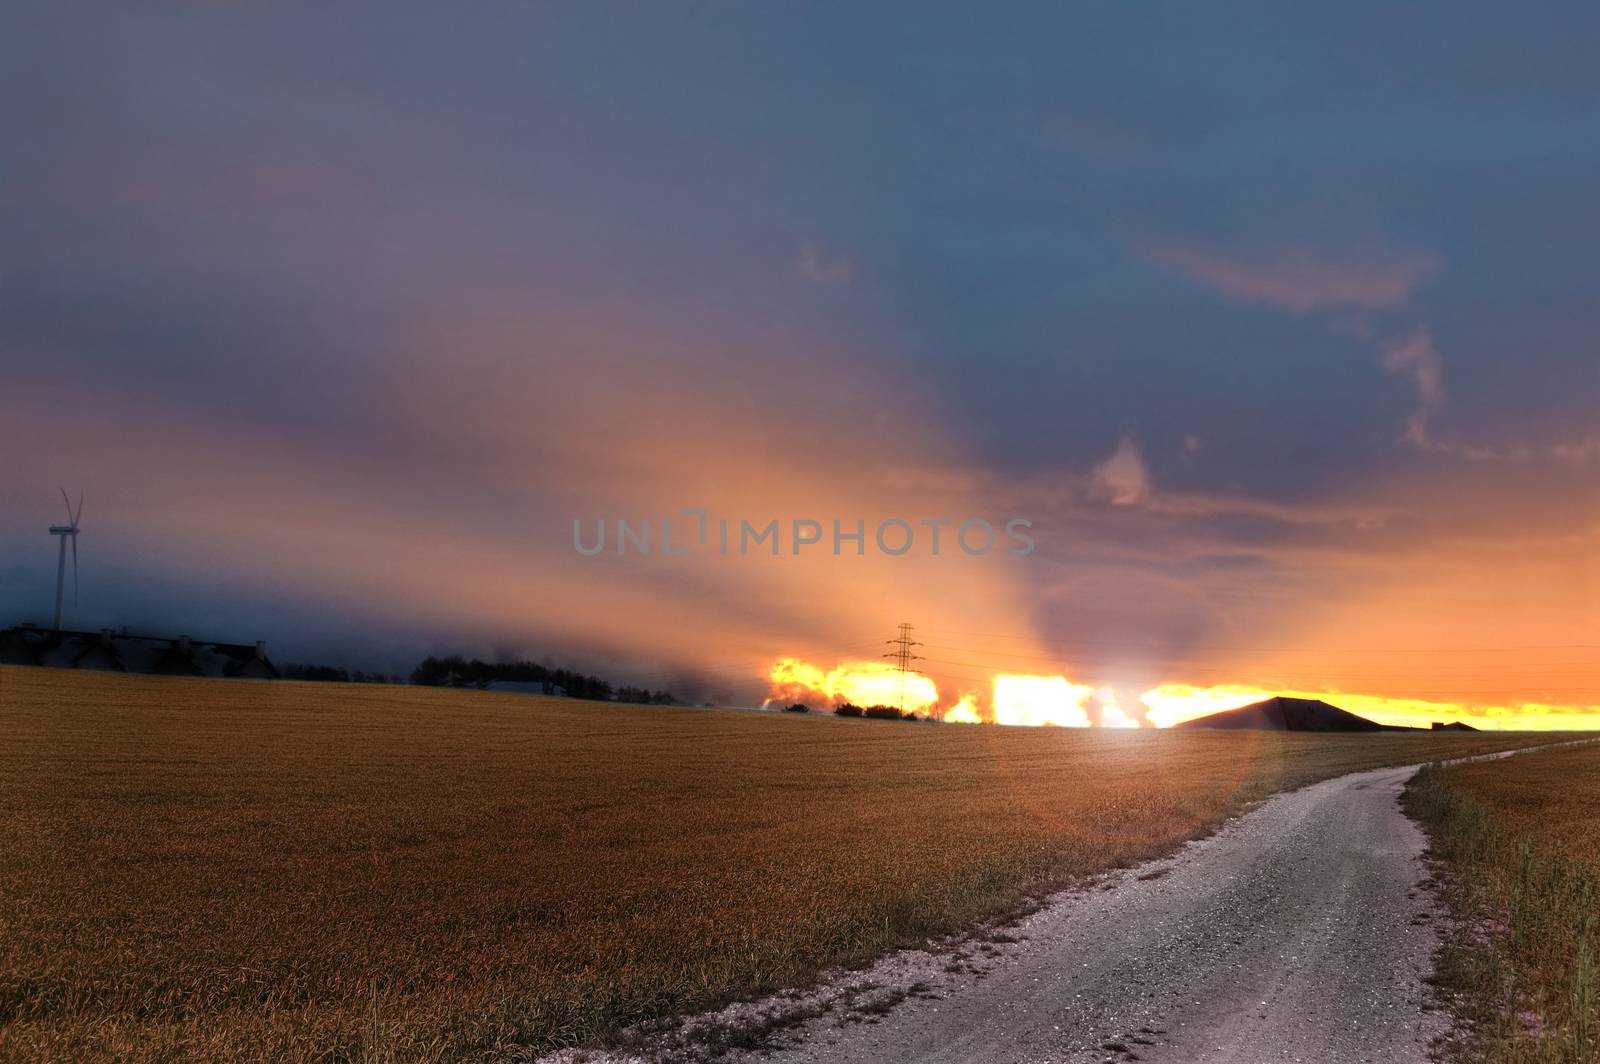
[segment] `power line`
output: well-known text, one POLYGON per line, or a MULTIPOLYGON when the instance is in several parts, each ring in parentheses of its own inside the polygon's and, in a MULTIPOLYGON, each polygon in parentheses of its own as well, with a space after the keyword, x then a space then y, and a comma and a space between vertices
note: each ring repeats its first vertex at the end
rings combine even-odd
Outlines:
MULTIPOLYGON (((926 643, 928 648, 1009 660, 1057 662, 1076 656, 1087 656, 1075 650, 1056 654, 1032 654, 982 647, 968 647, 937 643, 926 643)), ((1143 661, 1162 663, 1177 661, 1203 663, 1203 659, 1192 658, 1188 652, 1195 647, 1175 647, 1165 653, 1152 653, 1149 657, 1131 656, 1110 658, 1115 663, 1137 663, 1143 661)), ((1301 651, 1296 655, 1280 650, 1265 649, 1252 655, 1259 657, 1270 656, 1276 661, 1316 660, 1325 661, 1331 656, 1344 656, 1345 652, 1330 648, 1323 651, 1301 651)), ((1392 668, 1432 668, 1437 667, 1427 662, 1368 662, 1363 667, 1392 668)), ((1573 661, 1543 661, 1535 663, 1541 668, 1570 666, 1592 668, 1592 662, 1587 660, 1573 661)), ((1501 669, 1507 666, 1487 663, 1477 667, 1487 670, 1501 669)), ((1451 653, 1480 653, 1484 651, 1463 651, 1451 653)), ((1107 659, 1096 657, 1097 661, 1107 659)))
MULTIPOLYGON (((1339 666, 1334 672, 1341 676, 1415 680, 1441 677, 1480 678, 1504 675, 1509 669, 1505 665, 1431 667, 1425 664, 1357 665, 1339 666)), ((1186 669, 1192 671, 1239 671, 1241 663, 1230 661, 1210 661, 1175 655, 1170 657, 1136 658, 1090 658, 1085 662, 1098 673, 1119 669, 1186 669)), ((979 660, 926 659, 930 662, 966 667, 1023 670, 1038 664, 1053 666, 1058 672, 1066 667, 1067 659, 1063 657, 1031 655, 992 655, 979 650, 979 660)), ((1543 675, 1581 679, 1594 675, 1594 665, 1578 662, 1539 663, 1535 668, 1543 675)), ((1273 671, 1313 672, 1330 670, 1329 662, 1325 659, 1320 661, 1270 661, 1259 667, 1273 671)), ((925 644, 931 649, 947 649, 967 654, 962 648, 942 648, 935 644, 925 644)))
MULTIPOLYGON (((1430 654, 1509 653, 1533 650, 1598 650, 1600 644, 1535 644, 1483 647, 1426 647, 1345 648, 1330 646, 1309 646, 1293 647, 1194 643, 1184 648, 1244 652, 1256 654, 1308 653, 1321 654, 1430 654)), ((1003 642, 1038 644, 1041 640, 1035 637, 930 628, 923 627, 923 631, 939 635, 971 636, 1003 642)), ((1126 646, 1136 641, 1131 639, 1106 637, 1075 637, 1065 640, 1075 646, 1126 646)))

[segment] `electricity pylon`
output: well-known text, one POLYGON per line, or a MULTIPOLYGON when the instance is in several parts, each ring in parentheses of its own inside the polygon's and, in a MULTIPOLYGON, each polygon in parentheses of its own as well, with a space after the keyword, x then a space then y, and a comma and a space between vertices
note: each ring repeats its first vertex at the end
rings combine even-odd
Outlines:
POLYGON ((898 627, 898 637, 885 642, 897 649, 882 655, 894 661, 898 671, 897 684, 898 710, 903 715, 905 711, 905 700, 907 680, 911 661, 923 659, 921 655, 912 653, 912 647, 923 644, 911 639, 912 625, 908 623, 901 623, 898 627))

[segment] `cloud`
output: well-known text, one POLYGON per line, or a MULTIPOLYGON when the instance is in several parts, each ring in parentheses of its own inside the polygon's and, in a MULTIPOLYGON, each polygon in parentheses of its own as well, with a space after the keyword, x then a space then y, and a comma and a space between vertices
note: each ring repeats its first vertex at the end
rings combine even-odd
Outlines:
POLYGON ((1429 422, 1432 416, 1443 404, 1444 396, 1442 381, 1443 364, 1426 330, 1420 330, 1385 346, 1384 365, 1390 372, 1408 374, 1416 385, 1417 405, 1408 419, 1404 439, 1421 448, 1427 449, 1433 446, 1429 433, 1429 422))
MULTIPOLYGON (((1156 262, 1198 280, 1227 295, 1269 304, 1301 314, 1317 311, 1390 311, 1407 306, 1416 287, 1437 268, 1437 259, 1425 253, 1388 250, 1318 254, 1302 248, 1284 247, 1231 256, 1180 243, 1145 243, 1142 250, 1156 262)), ((1425 327, 1380 342, 1387 371, 1408 375, 1416 387, 1417 404, 1407 419, 1402 439, 1423 450, 1447 450, 1430 437, 1430 421, 1444 403, 1443 362, 1425 327)), ((1369 340, 1376 327, 1370 320, 1345 321, 1341 327, 1369 340)))
POLYGON ((1151 502, 1150 511, 1172 517, 1206 520, 1218 518, 1239 517, 1271 522, 1279 525, 1311 528, 1340 526, 1358 530, 1367 530, 1383 526, 1395 516, 1395 508, 1383 504, 1353 505, 1281 502, 1244 496, 1190 492, 1167 491, 1151 502))
POLYGON ((1600 461, 1600 437, 1591 436, 1582 440, 1555 444, 1549 448, 1550 455, 1557 460, 1574 464, 1587 464, 1600 461))
POLYGON ((1470 462, 1529 462, 1537 460, 1547 460, 1568 465, 1586 466, 1593 463, 1600 463, 1600 437, 1588 436, 1580 439, 1560 441, 1542 446, 1521 443, 1506 447, 1466 444, 1443 447, 1436 445, 1436 449, 1451 450, 1470 462))
POLYGON ((853 264, 849 258, 839 254, 831 254, 821 245, 813 241, 807 241, 800 248, 795 264, 796 275, 808 283, 830 287, 848 284, 853 278, 853 264))
POLYGON ((1139 447, 1132 437, 1124 435, 1112 455, 1095 469, 1093 483, 1096 493, 1117 506, 1135 505, 1147 500, 1151 491, 1150 477, 1139 447))
POLYGON ((1356 255, 1322 256, 1299 248, 1279 248, 1233 256, 1207 251, 1186 243, 1144 243, 1141 250, 1157 263, 1202 282, 1227 295, 1268 304, 1299 312, 1338 308, 1387 309, 1403 305, 1419 283, 1437 267, 1433 257, 1418 253, 1382 252, 1356 255))

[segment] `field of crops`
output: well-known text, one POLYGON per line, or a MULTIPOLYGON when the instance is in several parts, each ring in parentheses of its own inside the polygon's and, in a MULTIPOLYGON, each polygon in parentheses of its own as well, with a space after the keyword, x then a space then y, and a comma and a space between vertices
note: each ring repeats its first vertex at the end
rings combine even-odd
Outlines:
POLYGON ((1438 966, 1441 985, 1466 1025, 1452 1052, 1456 1059, 1494 1064, 1589 1064, 1600 1059, 1600 745, 1590 745, 1428 770, 1416 777, 1408 793, 1408 806, 1429 827, 1436 851, 1450 870, 1446 896, 1460 920, 1438 966))
POLYGON ((821 968, 999 914, 1072 877, 1162 853, 1272 790, 1359 768, 1477 752, 1557 737, 1490 734, 1308 736, 1254 733, 1084 731, 914 724, 623 706, 424 688, 189 680, 0 667, 0 1057, 19 1060, 502 1059, 591 1038, 631 1021, 806 980, 821 968))

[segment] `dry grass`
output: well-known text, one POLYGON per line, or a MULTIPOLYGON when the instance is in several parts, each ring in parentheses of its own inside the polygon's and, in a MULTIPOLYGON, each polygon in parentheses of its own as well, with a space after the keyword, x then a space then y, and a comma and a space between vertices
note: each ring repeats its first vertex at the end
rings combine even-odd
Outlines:
POLYGON ((822 966, 866 958, 896 943, 968 926, 1076 876, 1160 854, 1271 791, 1354 769, 1546 740, 1534 736, 1083 732, 925 725, 609 705, 419 688, 184 680, 0 668, 0 1058, 37 1060, 322 1060, 505 1059, 593 1038, 636 1020, 809 980, 822 966))
POLYGON ((1464 1036, 1451 1048, 1457 1059, 1494 1064, 1589 1064, 1600 1059, 1600 814, 1600 746, 1591 745, 1524 755, 1511 759, 1425 770, 1408 791, 1409 808, 1429 826, 1435 850, 1452 871, 1445 895, 1459 918, 1455 935, 1440 957, 1439 982, 1464 1023, 1464 1036))

